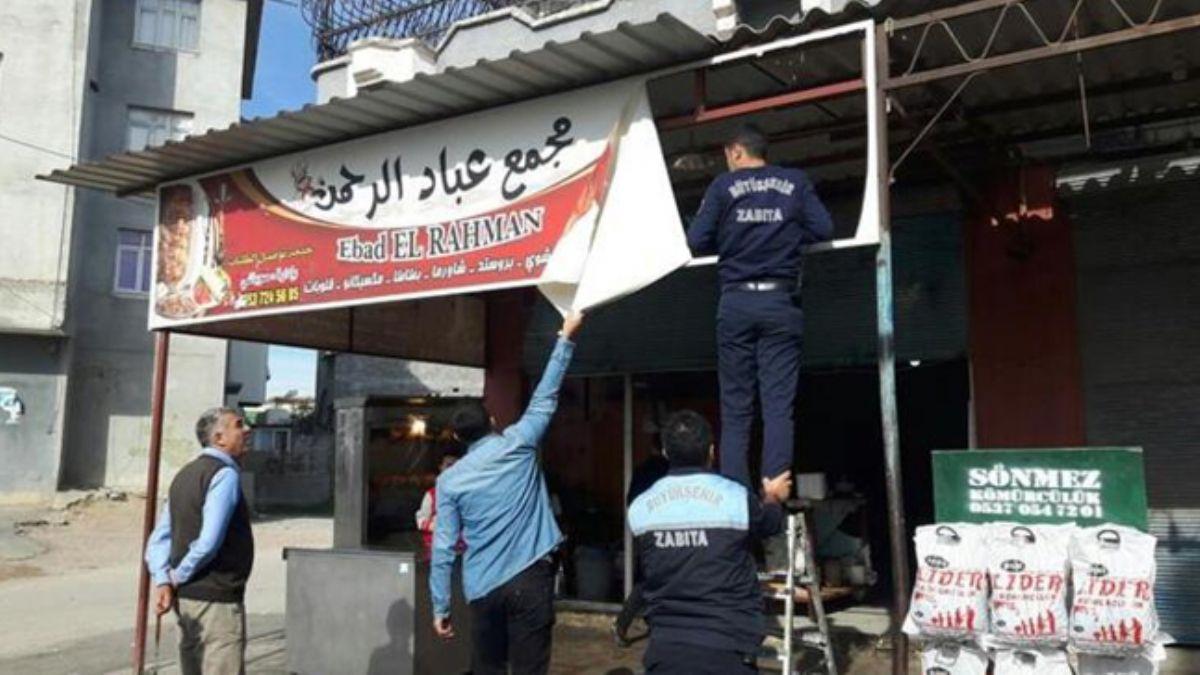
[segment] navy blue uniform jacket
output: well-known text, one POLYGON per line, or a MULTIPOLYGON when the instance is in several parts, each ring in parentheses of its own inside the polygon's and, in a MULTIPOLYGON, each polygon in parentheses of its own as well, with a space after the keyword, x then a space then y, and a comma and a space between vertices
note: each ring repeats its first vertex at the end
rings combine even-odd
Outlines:
POLYGON ((695 256, 719 254, 718 272, 722 285, 755 280, 775 280, 798 281, 801 271, 803 245, 830 240, 834 223, 807 176, 802 170, 769 166, 736 170, 718 176, 708 188, 698 214, 688 230, 688 244, 695 256))
POLYGON ((703 469, 675 469, 632 502, 628 516, 644 577, 643 590, 647 605, 646 615, 653 639, 756 654, 764 637, 763 600, 751 547, 754 538, 776 535, 781 530, 783 514, 778 504, 764 505, 741 484, 703 469))

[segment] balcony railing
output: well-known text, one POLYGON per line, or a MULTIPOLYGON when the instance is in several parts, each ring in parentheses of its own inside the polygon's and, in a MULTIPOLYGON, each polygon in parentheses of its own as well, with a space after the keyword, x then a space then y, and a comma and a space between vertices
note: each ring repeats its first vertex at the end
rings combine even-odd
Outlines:
POLYGON ((345 54, 350 43, 368 37, 406 38, 413 37, 435 44, 455 22, 507 7, 520 7, 534 16, 547 16, 595 0, 302 0, 302 13, 312 29, 318 60, 323 61, 345 54))

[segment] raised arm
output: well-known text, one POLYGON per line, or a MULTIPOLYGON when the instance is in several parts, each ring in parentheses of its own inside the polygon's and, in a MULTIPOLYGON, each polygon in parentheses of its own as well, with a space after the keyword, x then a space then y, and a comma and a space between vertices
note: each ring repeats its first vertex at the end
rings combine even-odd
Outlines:
POLYGON ((753 536, 762 539, 771 537, 782 531, 784 515, 782 507, 778 503, 761 501, 758 496, 751 493, 748 495, 749 505, 750 532, 753 536))
POLYGON ((812 182, 806 175, 802 175, 799 198, 803 221, 804 235, 802 241, 806 244, 818 243, 830 240, 833 234, 833 222, 831 216, 818 195, 812 182))
POLYGON ((571 360, 575 346, 572 339, 577 333, 582 323, 582 314, 572 313, 564 321, 563 326, 540 382, 533 394, 525 412, 520 420, 504 431, 505 435, 515 438, 518 442, 517 447, 529 449, 536 446, 542 438, 557 407, 559 390, 571 360))
POLYGON ((764 478, 762 482, 762 498, 752 493, 748 494, 749 505, 750 531, 752 535, 761 538, 771 537, 779 533, 783 528, 784 513, 781 505, 790 495, 792 483, 790 470, 771 478, 764 478))
POLYGON ((693 256, 704 256, 717 254, 717 225, 724 211, 724 190, 718 187, 718 182, 714 181, 707 190, 697 214, 687 231, 687 241, 693 256))

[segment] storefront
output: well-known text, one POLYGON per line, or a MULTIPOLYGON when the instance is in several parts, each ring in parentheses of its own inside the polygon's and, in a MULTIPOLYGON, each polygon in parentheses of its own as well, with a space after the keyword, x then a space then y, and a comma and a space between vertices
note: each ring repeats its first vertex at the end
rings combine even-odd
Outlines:
MULTIPOLYGON (((1072 134, 1079 123, 1079 81, 1103 81, 1090 100, 1129 110, 1129 96, 1155 97, 1157 116, 1187 118, 1197 55, 1183 46, 1200 19, 1175 7, 1134 26, 1109 7, 1090 19, 1082 36, 1076 14, 1040 7, 1033 12, 1060 40, 1044 45, 1013 37, 994 43, 1008 5, 988 2, 811 32, 804 22, 715 43, 666 17, 460 69, 362 88, 356 96, 55 173, 51 179, 129 194, 161 188, 156 293, 151 321, 164 356, 171 331, 487 367, 486 403, 501 422, 514 420, 545 357, 560 307, 594 308, 545 450, 547 473, 564 508, 566 530, 588 561, 609 555, 617 574, 585 595, 612 600, 633 578, 621 511, 629 473, 653 448, 655 420, 664 410, 687 406, 717 419, 713 334, 714 267, 679 254, 680 232, 720 162, 720 139, 736 121, 755 120, 772 135, 772 160, 806 167, 836 214, 835 244, 811 252, 804 282, 807 334, 798 430, 798 470, 820 472, 866 497, 867 519, 853 534, 869 544, 895 617, 908 602, 909 523, 930 520, 928 452, 933 449, 995 446, 1014 436, 1033 446, 1091 443, 1104 390, 1086 340, 1081 363, 1076 340, 1050 338, 1090 329, 1088 264, 1061 238, 1031 194, 990 188, 1034 159, 1040 139, 1072 134), (1059 305, 1061 285, 1047 302, 1028 293, 1046 280, 1072 287, 1079 268, 1079 323, 1059 305), (1178 55, 1184 77, 1161 82, 1144 74, 1155 65, 1145 44, 1178 55), (656 56, 633 62, 618 56, 631 39, 656 56), (1057 321, 1040 326, 1025 307, 1035 306, 1057 321), (996 148, 1031 152, 1014 161, 996 148), (945 29, 959 41, 926 38, 945 29), (987 45, 965 57, 961 44, 987 45)), ((348 522, 367 526, 358 503, 348 522)), ((905 663, 904 640, 897 640, 896 667, 905 663)), ((365 490, 361 465, 353 489, 365 490)))

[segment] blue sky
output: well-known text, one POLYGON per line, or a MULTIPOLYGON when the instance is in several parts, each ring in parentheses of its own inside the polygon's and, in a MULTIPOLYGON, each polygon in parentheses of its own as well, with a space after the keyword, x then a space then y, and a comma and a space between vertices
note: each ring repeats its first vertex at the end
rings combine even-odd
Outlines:
POLYGON ((290 1, 271 0, 265 3, 252 100, 242 102, 242 116, 249 118, 272 115, 280 111, 296 109, 315 99, 315 87, 309 73, 316 61, 309 27, 304 21, 299 9, 290 1))
MULTIPOLYGON (((265 5, 252 100, 242 102, 242 116, 248 118, 273 115, 281 110, 293 110, 313 101, 315 97, 315 87, 309 74, 316 59, 309 30, 294 0, 269 0, 265 5)), ((269 367, 271 375, 267 388, 268 396, 281 395, 293 389, 304 395, 312 395, 315 388, 316 353, 311 350, 272 346, 269 353, 269 367)))

